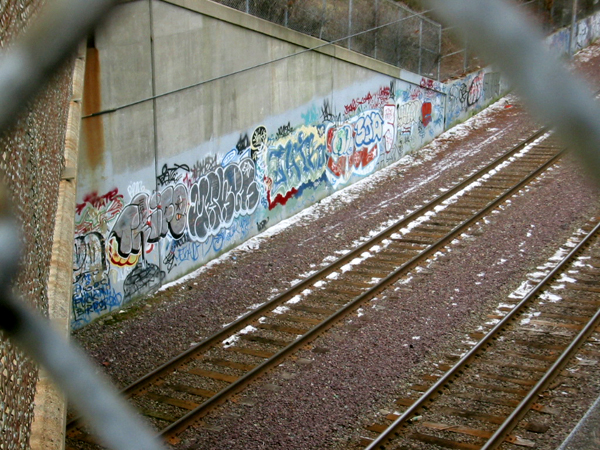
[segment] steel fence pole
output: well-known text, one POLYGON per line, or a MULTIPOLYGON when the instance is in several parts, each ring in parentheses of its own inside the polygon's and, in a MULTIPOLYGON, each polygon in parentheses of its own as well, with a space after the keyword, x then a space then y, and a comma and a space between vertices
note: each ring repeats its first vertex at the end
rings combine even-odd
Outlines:
POLYGON ((442 49, 442 43, 443 45, 442 36, 442 25, 438 25, 439 28, 438 33, 439 31, 438 46, 437 67, 437 81, 440 81, 441 77, 441 71, 442 49))
POLYGON ((328 0, 323 0, 323 11, 321 17, 321 24, 319 34, 319 39, 322 39, 324 27, 326 22, 327 1, 328 0))
POLYGON ((465 34, 464 45, 464 52, 463 69, 463 73, 467 73, 469 64, 468 61, 469 56, 468 55, 468 49, 469 45, 468 38, 465 34))
POLYGON ((419 47, 418 68, 418 74, 422 76, 422 63, 423 41, 423 20, 424 19, 420 18, 419 25, 419 47))
MULTIPOLYGON (((21 251, 17 224, 8 210, 7 193, 0 192, 0 278, 0 327, 6 335, 48 372, 56 383, 81 412, 94 422, 94 429, 102 433, 102 439, 109 448, 121 450, 146 450, 162 448, 113 390, 98 378, 93 367, 82 352, 69 345, 51 326, 48 321, 25 307, 12 290, 11 283, 21 251)), ((39 20, 0 57, 0 130, 6 130, 21 110, 52 76, 67 58, 71 57, 78 44, 87 37, 97 23, 119 1, 113 0, 56 0, 47 3, 39 16, 39 20)))
POLYGON ((572 0, 572 5, 571 26, 569 44, 569 56, 573 55, 575 48, 575 37, 577 29, 577 16, 578 0, 572 0))
MULTIPOLYGON (((374 58, 377 59, 378 47, 378 40, 379 30, 375 30, 377 31, 374 31, 374 58)), ((379 0, 375 0, 375 28, 379 27, 378 26, 379 6, 379 0)))
MULTIPOLYGON (((349 0, 348 24, 348 36, 352 35, 352 18, 353 4, 353 0, 349 0)), ((350 51, 351 49, 351 45, 352 39, 350 36, 348 39, 347 47, 350 51)))
MULTIPOLYGON (((399 41, 402 37, 401 30, 402 32, 402 22, 400 22, 403 16, 403 11, 402 9, 398 7, 399 15, 399 24, 398 22, 399 33, 398 31, 399 41)), ((400 41, 396 48, 397 48, 397 52, 398 56, 397 65, 399 67, 401 67, 401 63, 402 47, 402 41, 400 41)))

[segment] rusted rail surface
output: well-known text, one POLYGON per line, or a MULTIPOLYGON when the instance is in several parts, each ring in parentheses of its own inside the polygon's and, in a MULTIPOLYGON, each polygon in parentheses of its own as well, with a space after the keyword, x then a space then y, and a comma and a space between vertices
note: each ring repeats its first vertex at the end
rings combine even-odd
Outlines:
MULTIPOLYGON (((313 275, 228 326, 221 331, 175 358, 126 388, 123 392, 154 424, 164 438, 176 443, 180 433, 197 422, 212 409, 243 389, 254 380, 366 302, 376 296, 420 263, 432 258, 434 254, 541 173, 565 152, 549 131, 541 130, 528 139, 437 198, 313 275)), ((76 419, 68 425, 68 437, 88 442, 89 438, 76 419)))
MULTIPOLYGON (((539 395, 545 390, 600 324, 600 249, 598 239, 600 232, 600 218, 593 218, 587 226, 587 234, 542 281, 533 288, 487 333, 482 336, 473 333, 469 336, 480 340, 458 362, 441 375, 433 375, 438 380, 426 389, 423 385, 412 387, 425 393, 417 399, 398 399, 397 404, 408 408, 401 414, 391 414, 386 419, 394 421, 387 426, 380 424, 371 425, 368 430, 381 433, 366 446, 368 450, 418 446, 422 448, 436 447, 491 450, 506 442, 520 446, 533 447, 535 443, 510 434, 531 408, 544 412, 545 407, 537 403, 539 395), (575 280, 570 272, 568 279, 560 279, 584 253, 586 269, 575 280), (550 300, 544 299, 556 284, 566 285, 560 299, 550 300), (485 411, 492 406, 506 413, 491 415, 485 411), (577 299, 577 291, 585 293, 586 299, 577 299)), ((539 425, 528 423, 524 427, 536 432, 542 432, 539 425)))

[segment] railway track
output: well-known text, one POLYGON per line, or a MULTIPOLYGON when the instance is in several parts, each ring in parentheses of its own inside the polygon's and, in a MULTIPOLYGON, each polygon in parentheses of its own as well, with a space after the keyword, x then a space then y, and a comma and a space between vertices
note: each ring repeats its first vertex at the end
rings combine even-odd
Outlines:
MULTIPOLYGON (((373 439, 367 438, 362 442, 369 450, 395 448, 409 449, 446 448, 473 450, 491 450, 509 444, 521 447, 534 447, 535 443, 512 433, 529 411, 552 412, 538 402, 540 395, 562 371, 600 324, 600 219, 594 217, 586 227, 586 236, 534 287, 516 305, 513 298, 504 302, 505 315, 496 317, 497 323, 486 333, 471 333, 470 338, 479 341, 451 367, 442 364, 432 369, 424 385, 413 385, 412 390, 424 392, 419 398, 400 398, 396 403, 400 408, 407 407, 402 414, 389 414, 383 422, 371 425, 368 430, 379 435, 373 439)), ((544 432, 546 427, 532 421, 520 425, 523 430, 539 433, 544 432)))
MULTIPOLYGON (((229 325, 219 332, 148 374, 125 389, 123 393, 155 426, 160 436, 173 443, 177 443, 179 434, 196 423, 211 410, 245 388, 250 383, 368 301, 405 276, 414 267, 434 258, 437 252, 548 168, 563 154, 564 150, 550 132, 542 130, 437 198, 321 270, 229 325)), ((76 418, 67 425, 67 437, 74 441, 95 442, 76 418)))

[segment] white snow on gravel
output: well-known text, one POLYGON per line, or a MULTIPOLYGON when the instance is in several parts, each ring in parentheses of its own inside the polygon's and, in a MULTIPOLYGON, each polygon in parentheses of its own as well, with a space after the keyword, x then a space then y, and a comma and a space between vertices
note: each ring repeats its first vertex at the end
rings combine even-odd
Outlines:
MULTIPOLYGON (((467 138, 472 131, 483 125, 493 122, 493 114, 503 109, 506 102, 515 102, 514 96, 510 94, 502 99, 461 124, 443 133, 435 140, 426 146, 410 154, 406 155, 395 163, 327 197, 316 204, 303 210, 292 217, 279 222, 258 235, 241 244, 237 247, 210 261, 198 269, 174 281, 164 284, 158 291, 162 291, 189 281, 197 277, 202 273, 214 266, 232 258, 238 254, 259 249, 262 242, 278 234, 287 228, 300 222, 305 223, 326 215, 336 201, 350 202, 359 197, 366 190, 378 185, 380 181, 386 179, 400 166, 412 166, 421 165, 431 160, 448 145, 449 141, 467 138)), ((398 194, 397 197, 404 196, 439 177, 444 170, 456 164, 478 151, 479 146, 498 139, 509 131, 511 127, 498 131, 484 142, 475 144, 467 143, 464 151, 456 155, 457 161, 445 161, 443 167, 439 163, 430 171, 432 175, 426 176, 410 188, 398 194)), ((375 208, 380 209, 393 199, 388 198, 375 208)), ((382 228, 374 228, 369 235, 374 235, 380 232, 382 228)), ((388 222, 394 223, 401 219, 392 219, 388 222)), ((341 251, 342 254, 349 253, 348 249, 341 251)), ((328 257, 327 261, 335 260, 335 257, 328 257)))

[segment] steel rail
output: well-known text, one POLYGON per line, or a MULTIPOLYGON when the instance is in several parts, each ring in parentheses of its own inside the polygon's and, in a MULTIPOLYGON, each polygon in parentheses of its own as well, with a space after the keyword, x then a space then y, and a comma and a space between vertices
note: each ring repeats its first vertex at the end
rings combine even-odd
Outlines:
MULTIPOLYGON (((318 281, 326 277, 374 245, 373 243, 386 239, 398 230, 459 192, 486 173, 503 163, 520 150, 548 131, 545 127, 533 134, 523 142, 516 145, 507 152, 494 160, 484 167, 435 199, 384 230, 368 241, 360 245, 335 261, 297 284, 287 291, 280 294, 260 307, 246 314, 230 324, 217 333, 160 366, 148 374, 123 389, 122 394, 128 397, 139 392, 154 381, 161 378, 167 372, 192 359, 197 354, 222 341, 234 333, 245 327, 248 322, 258 319, 267 311, 276 307, 308 288, 318 281)), ((68 429, 72 428, 74 422, 69 422, 68 429)))
MULTIPOLYGON (((338 269, 377 243, 389 237, 408 224, 450 198, 493 170, 548 131, 542 128, 504 154, 496 158, 481 169, 441 195, 348 253, 260 307, 248 313, 217 333, 172 359, 130 385, 121 391, 124 396, 131 397, 142 393, 155 382, 167 376, 177 368, 193 360, 200 354, 219 344, 224 340, 278 306, 338 269)), ((372 298, 398 279, 401 275, 445 245, 465 228, 481 218, 484 214, 508 197, 564 154, 564 148, 522 179, 520 184, 509 189, 496 199, 488 204, 474 216, 452 229, 446 237, 438 240, 422 253, 412 258, 378 284, 349 302, 347 305, 283 349, 266 361, 256 367, 163 430, 160 435, 171 439, 228 397, 240 391, 261 373, 276 365, 287 356, 328 328, 334 323, 350 313, 368 298, 372 298)), ((81 423, 81 418, 75 418, 68 423, 67 430, 72 437, 81 423)))
POLYGON ((173 440, 175 436, 191 426, 212 409, 222 403, 229 397, 238 392, 262 374, 278 365, 282 360, 298 349, 316 338, 334 324, 352 312, 362 304, 376 296, 416 265, 436 252, 461 233, 537 176, 564 154, 564 149, 523 178, 520 182, 486 205, 478 212, 451 230, 448 234, 432 244, 426 249, 403 264, 389 275, 381 280, 374 286, 358 296, 316 326, 281 350, 272 357, 256 367, 188 413, 161 431, 160 436, 173 440))
POLYGON ((600 322, 600 308, 594 315, 574 340, 561 355, 548 371, 538 382, 515 409, 500 426, 497 430, 480 450, 492 450, 498 448, 502 443, 510 432, 514 429, 527 413, 540 394, 548 387, 553 380, 565 367, 579 349, 596 329, 600 322))
MULTIPOLYGON (((492 339, 504 329, 521 312, 523 308, 539 294, 583 249, 600 230, 599 222, 588 235, 547 275, 499 322, 467 353, 383 432, 364 450, 385 449, 387 443, 399 434, 398 430, 413 418, 429 401, 438 396, 465 367, 480 353, 484 351, 492 339)), ((514 412, 489 440, 494 439, 495 446, 500 445, 506 436, 514 427, 513 420, 524 415, 539 393, 551 380, 550 376, 546 375, 536 385, 519 406, 519 412, 514 412)), ((556 363, 551 368, 562 367, 566 364, 565 354, 571 355, 574 351, 572 343, 556 363)), ((600 319, 600 310, 593 318, 594 324, 600 319)), ((578 336, 577 341, 583 338, 584 330, 578 336)), ((589 323, 585 329, 590 334, 594 327, 589 331, 589 323)))

